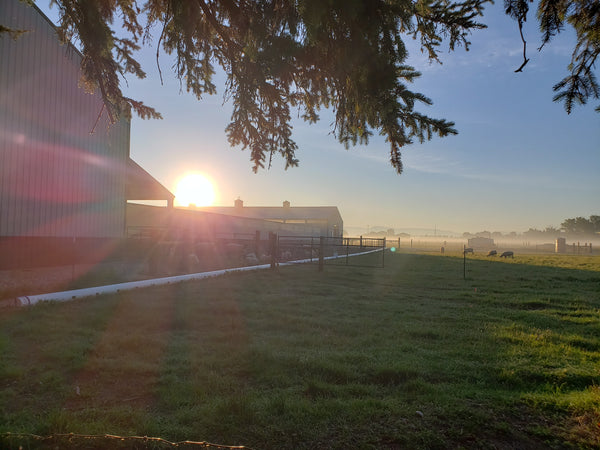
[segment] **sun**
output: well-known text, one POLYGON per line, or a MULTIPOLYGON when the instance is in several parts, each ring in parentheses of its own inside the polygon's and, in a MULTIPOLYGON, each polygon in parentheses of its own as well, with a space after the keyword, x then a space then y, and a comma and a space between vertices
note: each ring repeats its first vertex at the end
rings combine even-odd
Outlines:
POLYGON ((203 175, 198 173, 193 173, 185 175, 181 178, 177 185, 175 193, 175 204, 179 206, 211 206, 215 199, 215 192, 211 181, 203 175))

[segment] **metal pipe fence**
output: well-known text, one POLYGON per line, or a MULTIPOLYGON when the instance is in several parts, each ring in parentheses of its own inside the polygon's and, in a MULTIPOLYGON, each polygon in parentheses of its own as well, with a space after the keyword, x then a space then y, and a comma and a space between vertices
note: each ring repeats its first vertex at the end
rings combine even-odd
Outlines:
POLYGON ((277 260, 282 262, 303 259, 318 263, 321 268, 324 264, 335 265, 348 265, 370 267, 384 267, 386 242, 386 238, 342 237, 304 236, 277 236, 277 260), (358 259, 349 257, 357 254, 373 252, 372 257, 358 259))

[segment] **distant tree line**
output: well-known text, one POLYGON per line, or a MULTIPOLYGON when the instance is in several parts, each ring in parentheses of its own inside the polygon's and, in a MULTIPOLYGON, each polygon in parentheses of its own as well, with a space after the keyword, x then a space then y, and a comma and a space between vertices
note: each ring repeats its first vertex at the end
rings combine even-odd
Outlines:
POLYGON ((574 234, 591 234, 600 233, 600 215, 592 215, 587 219, 583 217, 579 217, 567 219, 561 223, 561 229, 567 233, 574 234))
MULTIPOLYGON (((560 228, 549 226, 542 230, 531 228, 520 235, 529 238, 555 237, 561 234, 583 236, 589 236, 600 233, 600 215, 591 215, 588 219, 580 217, 565 219, 561 224, 560 228)), ((481 231, 476 233, 464 232, 463 237, 468 238, 475 237, 498 238, 505 237, 516 238, 520 236, 517 232, 512 232, 505 234, 498 232, 481 231)))
POLYGON ((394 229, 386 229, 388 230, 373 231, 369 231, 367 234, 370 236, 380 238, 386 237, 395 238, 393 237, 407 238, 411 236, 410 234, 401 232, 402 233, 396 233, 394 229))

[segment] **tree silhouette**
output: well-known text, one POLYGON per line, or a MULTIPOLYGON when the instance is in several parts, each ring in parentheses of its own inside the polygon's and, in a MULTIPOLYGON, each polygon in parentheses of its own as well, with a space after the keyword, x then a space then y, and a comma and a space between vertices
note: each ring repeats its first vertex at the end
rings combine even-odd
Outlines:
MULTIPOLYGON (((600 89, 594 73, 595 63, 600 53, 600 2, 596 0, 542 0, 538 3, 537 16, 542 34, 542 40, 539 51, 565 28, 567 24, 573 27, 577 39, 568 68, 569 74, 553 87, 555 92, 554 101, 563 102, 566 111, 570 114, 576 104, 586 104, 589 98, 599 99, 600 89)), ((521 72, 528 62, 526 42, 521 30, 528 17, 530 0, 504 0, 506 14, 517 21, 523 44, 523 62, 516 72, 521 72)), ((600 104, 595 110, 600 113, 600 104)))
POLYGON ((588 219, 580 216, 575 218, 571 218, 567 219, 561 223, 561 227, 564 231, 568 233, 579 234, 593 234, 600 231, 600 216, 593 215, 588 219))
POLYGON ((402 36, 416 39, 432 61, 437 59, 441 44, 445 41, 452 51, 458 46, 469 47, 468 33, 485 26, 476 21, 488 0, 466 0, 455 2, 444 0, 353 0, 271 0, 251 1, 229 0, 148 0, 141 4, 134 0, 55 0, 60 16, 59 34, 64 41, 78 40, 83 54, 82 69, 85 83, 90 90, 99 89, 111 119, 134 112, 143 118, 161 118, 158 112, 140 101, 126 97, 121 90, 121 77, 128 74, 144 79, 145 73, 135 57, 135 51, 154 42, 158 49, 175 56, 174 72, 184 87, 198 98, 217 92, 212 78, 218 65, 227 75, 225 96, 233 105, 232 121, 225 129, 231 145, 250 150, 254 171, 270 163, 274 153, 283 156, 287 168, 298 164, 290 121, 295 108, 304 120, 312 123, 318 121, 321 108, 331 108, 334 113, 333 134, 346 146, 367 142, 375 131, 384 136, 390 146, 390 162, 399 174, 403 170, 400 149, 409 143, 457 133, 452 122, 427 116, 417 110, 418 105, 431 105, 430 98, 407 87, 421 74, 405 63, 408 54, 402 36))
MULTIPOLYGON (((334 113, 333 133, 343 145, 366 144, 376 131, 390 144, 389 161, 398 173, 402 173, 401 148, 416 141, 423 142, 437 135, 441 137, 457 133, 453 122, 432 118, 418 111, 417 106, 432 104, 428 97, 407 87, 421 74, 405 63, 407 52, 403 38, 416 39, 431 61, 439 61, 438 53, 444 42, 451 51, 460 46, 469 47, 468 33, 486 27, 477 20, 488 0, 283 0, 146 0, 143 4, 133 0, 51 0, 59 7, 60 25, 57 31, 64 41, 78 40, 82 51, 83 84, 90 90, 99 89, 111 120, 134 113, 143 118, 161 118, 160 112, 142 102, 125 96, 121 89, 121 79, 129 74, 144 79, 145 72, 134 56, 141 46, 156 45, 157 57, 161 50, 175 57, 173 69, 182 86, 198 98, 217 92, 212 78, 218 65, 227 75, 224 96, 234 105, 231 120, 225 131, 231 144, 249 150, 254 171, 271 164, 273 155, 284 157, 286 168, 298 165, 291 123, 293 111, 310 123, 318 121, 321 108, 330 108, 334 113)), ((598 85, 592 70, 600 49, 600 9, 598 0, 541 0, 538 12, 543 35, 542 46, 569 24, 575 28, 578 39, 570 66, 570 74, 555 86, 557 101, 564 101, 568 113, 575 103, 585 103, 589 97, 598 97, 598 85)), ((517 21, 520 29, 529 11, 528 0, 505 0, 506 13, 517 21)), ((21 32, 0 25, 0 33, 21 32)), ((528 60, 524 41, 524 62, 518 70, 522 70, 528 60)))

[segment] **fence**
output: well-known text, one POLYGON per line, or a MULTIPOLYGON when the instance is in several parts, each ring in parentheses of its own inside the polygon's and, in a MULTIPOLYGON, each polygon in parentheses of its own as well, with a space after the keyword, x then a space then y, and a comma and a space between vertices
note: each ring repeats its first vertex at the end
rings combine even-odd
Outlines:
POLYGON ((307 260, 319 264, 321 269, 324 264, 335 265, 347 265, 367 267, 384 267, 386 242, 385 238, 344 237, 286 236, 278 236, 276 250, 277 260, 282 262, 298 260, 307 260), (371 257, 358 259, 350 257, 365 253, 374 253, 371 257))
MULTIPOLYGON (((490 250, 505 251, 513 251, 521 253, 537 253, 554 254, 577 255, 600 255, 600 241, 597 239, 585 242, 584 240, 567 242, 562 246, 557 247, 556 242, 530 241, 519 239, 499 238, 501 239, 495 239, 492 245, 472 247, 476 253, 486 253, 490 250)), ((444 251, 447 253, 461 253, 465 245, 469 247, 467 238, 417 236, 408 238, 387 238, 387 244, 388 248, 393 247, 395 251, 401 250, 418 252, 439 253, 444 251)))

